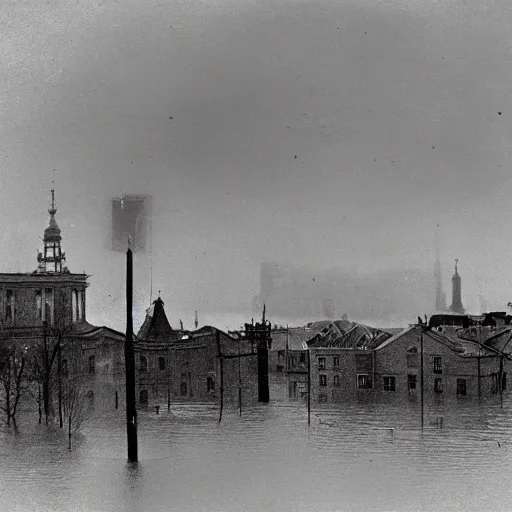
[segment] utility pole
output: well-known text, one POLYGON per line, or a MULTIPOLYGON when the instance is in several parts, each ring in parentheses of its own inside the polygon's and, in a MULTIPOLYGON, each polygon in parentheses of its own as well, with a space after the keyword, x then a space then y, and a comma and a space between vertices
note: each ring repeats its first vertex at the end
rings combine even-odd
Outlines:
POLYGON ((245 324, 245 330, 247 339, 251 342, 252 347, 256 345, 258 368, 258 402, 268 403, 270 398, 269 391, 268 362, 268 355, 271 345, 271 322, 267 323, 265 316, 265 306, 264 306, 262 318, 262 323, 257 323, 245 324))
POLYGON ((127 317, 125 347, 125 364, 126 386, 126 410, 127 428, 128 462, 138 462, 137 424, 137 417, 135 395, 135 362, 133 342, 133 320, 132 316, 133 298, 133 255, 130 246, 130 239, 127 254, 126 296, 127 306, 127 317))
POLYGON ((421 411, 421 428, 423 431, 424 425, 424 346, 423 333, 420 325, 420 384, 421 388, 420 389, 421 411))
POLYGON ((308 400, 307 404, 308 408, 308 426, 310 425, 311 419, 311 372, 310 353, 310 349, 308 346, 307 353, 307 378, 308 396, 307 400, 308 400))

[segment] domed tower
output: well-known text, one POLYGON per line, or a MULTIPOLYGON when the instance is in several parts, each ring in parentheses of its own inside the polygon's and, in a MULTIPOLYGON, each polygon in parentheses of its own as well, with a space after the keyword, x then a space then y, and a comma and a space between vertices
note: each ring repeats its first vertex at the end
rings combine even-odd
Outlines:
POLYGON ((64 252, 62 252, 61 245, 62 238, 60 229, 55 219, 55 215, 57 211, 55 200, 55 191, 53 187, 51 191, 52 199, 51 207, 48 211, 50 216, 49 226, 45 229, 43 239, 44 246, 43 251, 38 253, 38 273, 62 273, 67 271, 67 267, 63 267, 63 263, 66 261, 64 252))
POLYGON ((450 306, 450 310, 455 313, 464 314, 465 312, 461 300, 461 279, 457 268, 458 262, 458 258, 455 261, 455 270, 454 274, 452 278, 452 305, 450 306))

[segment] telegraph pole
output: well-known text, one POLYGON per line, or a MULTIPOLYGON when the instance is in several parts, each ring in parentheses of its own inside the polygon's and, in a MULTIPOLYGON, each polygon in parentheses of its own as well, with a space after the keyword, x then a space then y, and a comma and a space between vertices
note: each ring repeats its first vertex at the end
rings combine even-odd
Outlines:
POLYGON ((128 462, 138 462, 137 417, 135 397, 135 362, 133 342, 133 320, 132 316, 133 298, 133 257, 129 238, 128 242, 127 259, 126 292, 127 310, 127 317, 125 347, 125 364, 126 386, 126 406, 127 428, 128 462))

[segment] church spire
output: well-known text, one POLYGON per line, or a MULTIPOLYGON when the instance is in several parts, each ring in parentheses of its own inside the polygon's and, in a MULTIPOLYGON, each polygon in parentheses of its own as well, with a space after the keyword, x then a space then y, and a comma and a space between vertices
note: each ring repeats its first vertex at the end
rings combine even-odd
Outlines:
POLYGON ((452 278, 452 305, 450 306, 450 310, 455 313, 464 314, 465 311, 462 304, 461 297, 461 278, 458 272, 458 264, 459 260, 455 258, 455 269, 454 274, 452 278))
POLYGON ((43 239, 44 248, 42 253, 38 252, 38 267, 37 272, 47 272, 60 273, 67 270, 62 264, 66 261, 65 254, 61 249, 61 242, 62 238, 60 229, 55 219, 55 215, 57 211, 55 196, 55 189, 54 182, 52 182, 51 197, 51 207, 47 210, 50 215, 49 226, 45 229, 43 239))
POLYGON ((440 258, 439 229, 440 227, 438 223, 435 235, 435 261, 434 268, 435 290, 435 306, 436 312, 442 312, 446 311, 446 299, 442 289, 442 280, 440 258))

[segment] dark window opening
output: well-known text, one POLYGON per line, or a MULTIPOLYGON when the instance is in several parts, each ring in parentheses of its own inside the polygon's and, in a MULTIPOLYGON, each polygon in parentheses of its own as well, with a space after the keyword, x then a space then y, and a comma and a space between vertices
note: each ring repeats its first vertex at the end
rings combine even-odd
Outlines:
POLYGON ((158 361, 159 363, 159 369, 161 370, 165 370, 166 362, 164 357, 159 357, 158 361))
POLYGON ((457 395, 464 396, 468 395, 467 394, 466 381, 465 379, 457 379, 457 387, 456 391, 457 395))
POLYGON ((305 352, 302 352, 300 355, 300 357, 299 362, 302 363, 306 363, 306 356, 305 352))
POLYGON ((326 386, 327 386, 327 376, 325 375, 320 375, 319 378, 319 385, 323 387, 326 386))
POLYGON ((12 290, 6 290, 6 302, 5 317, 7 322, 13 322, 14 320, 14 291, 12 290))
POLYGON ((215 382, 213 378, 209 376, 208 378, 207 376, 207 391, 208 393, 212 393, 215 392, 215 382))
POLYGON ((440 356, 434 356, 433 361, 433 372, 436 374, 442 374, 442 357, 440 356))
POLYGON ((96 370, 95 363, 95 356, 93 355, 89 357, 89 372, 90 374, 94 374, 96 370))
POLYGON ((318 360, 318 368, 321 369, 325 369, 325 357, 319 357, 318 360))
POLYGON ((339 375, 335 375, 334 378, 334 386, 339 387, 340 385, 340 379, 339 375))
POLYGON ((384 391, 395 391, 395 377, 393 376, 384 376, 383 379, 383 387, 384 391))
POLYGON ((140 395, 139 398, 140 400, 140 404, 145 405, 148 403, 148 390, 144 389, 140 391, 140 395))
POLYGON ((140 372, 147 372, 148 368, 148 362, 147 357, 144 356, 140 356, 140 372))
POLYGON ((333 359, 333 366, 336 368, 340 367, 339 366, 339 356, 334 356, 333 359))
POLYGON ((372 382, 369 374, 358 374, 357 377, 357 385, 358 389, 371 389, 372 387, 372 382))
POLYGON ((417 375, 411 374, 409 375, 408 376, 408 389, 411 391, 416 390, 417 386, 417 375))
POLYGON ((186 396, 187 394, 187 383, 185 382, 181 382, 180 388, 180 392, 181 396, 186 396))
POLYGON ((442 393, 443 391, 442 383, 442 379, 440 378, 436 378, 434 382, 434 392, 437 393, 442 393))

